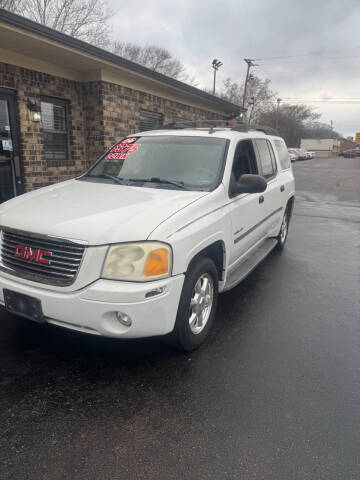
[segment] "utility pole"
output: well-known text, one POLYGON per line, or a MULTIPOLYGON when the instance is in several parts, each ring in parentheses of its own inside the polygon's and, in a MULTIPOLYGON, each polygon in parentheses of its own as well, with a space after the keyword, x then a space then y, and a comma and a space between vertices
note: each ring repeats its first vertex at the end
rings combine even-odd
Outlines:
POLYGON ((223 64, 222 62, 216 59, 214 59, 212 63, 212 68, 214 69, 213 86, 213 95, 215 95, 216 79, 216 73, 218 70, 223 64))
POLYGON ((247 87, 249 79, 250 69, 252 67, 258 66, 259 65, 255 64, 253 59, 247 59, 245 58, 244 60, 247 64, 247 69, 245 82, 243 98, 243 103, 242 105, 244 109, 245 107, 247 92, 247 87))
POLYGON ((283 99, 279 98, 277 100, 276 120, 276 128, 278 128, 279 118, 279 114, 280 104, 282 100, 283 99))
POLYGON ((248 102, 249 108, 251 105, 251 111, 249 115, 248 116, 248 123, 250 126, 252 119, 253 111, 254 109, 255 99, 252 95, 252 97, 250 97, 250 101, 248 102))

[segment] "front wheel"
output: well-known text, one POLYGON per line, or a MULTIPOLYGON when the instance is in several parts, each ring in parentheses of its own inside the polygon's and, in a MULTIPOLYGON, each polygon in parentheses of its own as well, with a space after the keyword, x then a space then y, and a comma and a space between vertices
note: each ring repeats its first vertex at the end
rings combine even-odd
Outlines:
POLYGON ((193 263, 190 267, 186 275, 180 301, 174 330, 171 337, 177 346, 186 351, 191 351, 196 349, 203 343, 212 327, 214 320, 218 296, 218 276, 217 269, 213 261, 207 257, 202 257, 193 263))

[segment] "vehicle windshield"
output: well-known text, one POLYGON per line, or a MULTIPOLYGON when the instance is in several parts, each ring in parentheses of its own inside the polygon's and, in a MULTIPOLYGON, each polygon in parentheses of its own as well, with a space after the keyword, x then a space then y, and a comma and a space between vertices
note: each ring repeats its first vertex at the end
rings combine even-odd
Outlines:
POLYGON ((128 137, 117 144, 92 168, 88 171, 85 177, 101 178, 127 184, 135 183, 144 186, 150 186, 160 188, 182 188, 192 190, 209 190, 217 185, 222 167, 227 143, 227 139, 191 136, 161 136, 128 137))

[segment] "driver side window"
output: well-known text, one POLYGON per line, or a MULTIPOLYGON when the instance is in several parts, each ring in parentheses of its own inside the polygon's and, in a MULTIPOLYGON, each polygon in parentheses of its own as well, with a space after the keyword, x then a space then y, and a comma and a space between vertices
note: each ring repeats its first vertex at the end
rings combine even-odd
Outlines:
POLYGON ((231 190, 231 182, 238 182, 240 178, 243 174, 258 174, 258 170, 256 158, 252 142, 251 140, 241 140, 238 144, 235 152, 232 169, 230 181, 230 192, 231 190))

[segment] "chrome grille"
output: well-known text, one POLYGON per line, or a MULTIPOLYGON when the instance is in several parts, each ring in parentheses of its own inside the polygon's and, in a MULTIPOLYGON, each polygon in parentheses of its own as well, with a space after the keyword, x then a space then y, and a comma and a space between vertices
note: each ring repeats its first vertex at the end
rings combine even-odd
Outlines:
POLYGON ((3 229, 0 248, 1 268, 6 271, 17 276, 37 282, 54 285, 65 286, 72 284, 76 277, 84 254, 85 246, 68 240, 60 239, 7 229, 3 229), (49 264, 42 263, 33 259, 19 257, 15 255, 16 247, 29 248, 31 253, 39 251, 51 252, 51 256, 45 256, 49 260, 49 264))

